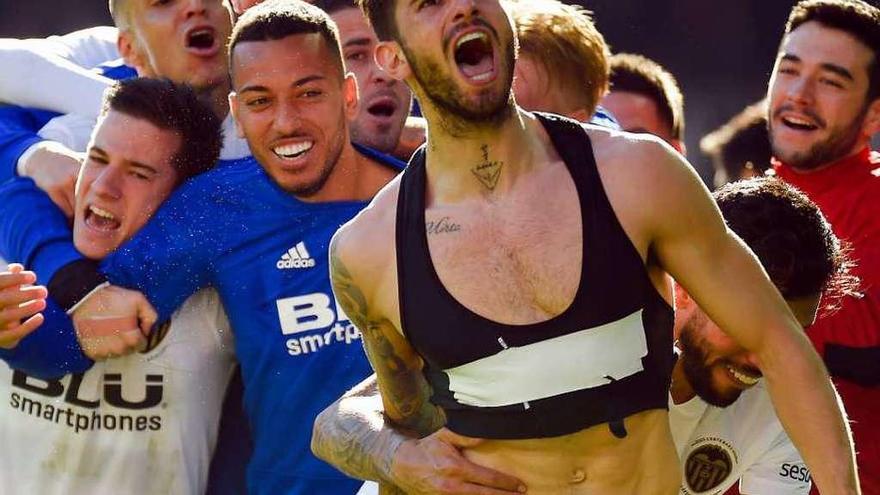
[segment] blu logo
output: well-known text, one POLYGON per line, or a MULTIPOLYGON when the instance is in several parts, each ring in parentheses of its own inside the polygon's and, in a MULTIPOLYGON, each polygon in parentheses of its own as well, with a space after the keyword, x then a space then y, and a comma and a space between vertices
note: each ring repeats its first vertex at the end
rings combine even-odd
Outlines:
POLYGON ((323 293, 313 293, 305 295, 281 299, 276 301, 281 329, 283 335, 290 335, 307 331, 332 327, 337 320, 337 315, 339 321, 347 321, 348 317, 344 313, 339 305, 335 303, 335 313, 331 306, 331 300, 329 296, 323 293))
POLYGON ((107 404, 118 408, 134 410, 145 409, 157 406, 163 401, 163 376, 148 374, 145 378, 145 389, 141 400, 130 400, 123 395, 123 375, 110 373, 103 375, 102 397, 92 400, 82 397, 81 391, 83 379, 83 373, 72 374, 68 385, 60 379, 43 380, 29 376, 22 372, 16 370, 13 374, 12 386, 47 397, 56 398, 63 397, 64 402, 81 407, 92 409, 98 408, 101 404, 102 399, 107 404))

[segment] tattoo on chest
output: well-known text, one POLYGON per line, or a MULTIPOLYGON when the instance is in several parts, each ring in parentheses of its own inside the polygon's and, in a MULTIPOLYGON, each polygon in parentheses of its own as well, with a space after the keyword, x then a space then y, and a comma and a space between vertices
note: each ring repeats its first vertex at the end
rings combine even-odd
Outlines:
POLYGON ((491 191, 496 187, 501 174, 504 163, 500 161, 490 161, 488 155, 488 145, 483 145, 481 149, 483 154, 483 161, 471 169, 474 174, 477 178, 485 187, 491 191))
POLYGON ((461 229, 461 225, 453 222, 451 218, 447 216, 445 216, 440 219, 435 221, 434 220, 426 222, 426 230, 428 235, 452 233, 458 233, 461 229))

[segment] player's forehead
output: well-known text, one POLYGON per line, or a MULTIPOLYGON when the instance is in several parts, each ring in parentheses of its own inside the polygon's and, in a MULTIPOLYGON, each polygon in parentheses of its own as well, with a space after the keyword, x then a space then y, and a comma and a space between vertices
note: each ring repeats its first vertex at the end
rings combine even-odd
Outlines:
POLYGON ((801 25, 785 36, 781 45, 779 55, 781 63, 789 63, 818 66, 832 66, 841 67, 852 73, 854 77, 867 78, 869 67, 874 58, 874 52, 853 35, 843 30, 829 27, 815 21, 811 21, 801 25))
POLYGON ((291 35, 278 40, 244 41, 235 46, 232 56, 232 72, 235 91, 241 91, 251 87, 291 83, 309 77, 319 76, 326 79, 338 72, 338 65, 334 63, 334 56, 324 37, 319 33, 304 33, 291 35))
POLYGON ((172 160, 181 143, 180 137, 171 130, 161 128, 148 120, 110 109, 99 121, 92 139, 90 153, 101 156, 109 161, 124 163, 133 163, 146 165, 159 171, 172 169, 172 160))
POLYGON ((337 26, 340 32, 340 36, 345 36, 344 31, 356 31, 358 32, 367 31, 372 34, 373 32, 366 17, 363 14, 361 10, 355 7, 345 7, 333 12, 329 14, 331 18, 337 26))

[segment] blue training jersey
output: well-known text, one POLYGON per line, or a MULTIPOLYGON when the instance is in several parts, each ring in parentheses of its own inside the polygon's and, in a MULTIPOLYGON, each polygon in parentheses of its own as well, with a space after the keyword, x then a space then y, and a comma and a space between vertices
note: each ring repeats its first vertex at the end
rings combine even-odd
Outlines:
MULTIPOLYGON (((113 284, 142 290, 164 319, 193 292, 209 285, 218 290, 232 325, 245 388, 244 404, 252 429, 254 452, 248 468, 248 491, 252 494, 355 494, 362 482, 349 478, 311 454, 310 443, 313 422, 317 414, 372 372, 361 346, 361 336, 334 300, 329 279, 328 246, 335 231, 367 205, 365 201, 304 203, 278 187, 254 159, 250 158, 227 164, 194 178, 171 197, 133 239, 103 261, 102 269, 113 284)), ((357 151, 399 171, 404 163, 356 145, 357 151)))

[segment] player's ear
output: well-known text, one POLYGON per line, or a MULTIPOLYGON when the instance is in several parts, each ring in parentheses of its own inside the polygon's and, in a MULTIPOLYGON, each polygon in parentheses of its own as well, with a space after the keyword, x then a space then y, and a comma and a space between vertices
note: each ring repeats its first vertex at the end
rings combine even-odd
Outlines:
POLYGON ((358 110, 359 100, 359 91, 356 76, 350 72, 345 75, 343 83, 343 93, 345 113, 348 121, 352 121, 356 116, 358 110))
POLYGON ((231 91, 228 96, 229 108, 234 120, 238 137, 243 138, 245 137, 243 129, 240 123, 239 116, 239 104, 236 91, 231 91))
POLYGON ((119 53, 124 60, 125 64, 136 69, 139 76, 146 77, 150 77, 154 76, 149 69, 149 65, 145 63, 145 58, 141 53, 138 46, 135 37, 131 31, 125 30, 120 30, 117 39, 117 48, 119 53))
POLYGON ((868 106, 863 125, 862 127, 862 131, 866 136, 871 137, 880 131, 880 97, 872 101, 868 106))
POLYGON ((399 44, 394 41, 380 41, 377 45, 374 57, 378 66, 396 80, 405 80, 410 76, 411 70, 407 60, 399 44))

